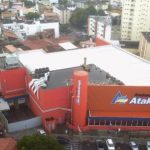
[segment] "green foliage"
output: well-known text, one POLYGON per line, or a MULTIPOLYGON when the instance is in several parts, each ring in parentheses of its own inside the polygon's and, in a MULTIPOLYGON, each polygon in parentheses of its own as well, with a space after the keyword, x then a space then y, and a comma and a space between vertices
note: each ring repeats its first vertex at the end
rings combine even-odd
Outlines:
POLYGON ((35 4, 35 3, 31 1, 25 0, 24 3, 25 7, 30 8, 36 5, 35 4))
POLYGON ((97 14, 100 16, 105 16, 105 14, 104 10, 100 9, 97 11, 97 14))
POLYGON ((87 18, 86 13, 87 12, 83 9, 78 8, 78 9, 75 10, 70 19, 70 22, 74 27, 79 28, 83 28, 86 23, 87 18))
POLYGON ((19 150, 64 150, 64 147, 57 142, 56 140, 49 136, 41 135, 33 135, 31 136, 25 136, 18 142, 17 146, 19 150))
POLYGON ((107 10, 110 11, 112 10, 112 6, 110 5, 109 5, 107 10))
POLYGON ((76 42, 75 40, 73 44, 77 46, 80 44, 80 40, 76 40, 76 42))
POLYGON ((101 15, 101 16, 105 14, 104 11, 98 12, 101 10, 97 11, 93 5, 90 5, 88 8, 84 9, 79 8, 74 11, 70 19, 70 21, 71 25, 79 29, 83 29, 87 23, 88 16, 91 15, 101 15))
POLYGON ((67 24, 60 24, 60 32, 63 33, 69 33, 70 32, 69 25, 67 24))
POLYGON ((91 15, 97 15, 97 12, 94 6, 92 5, 89 6, 89 7, 85 9, 86 13, 88 16, 91 15))
POLYGON ((28 12, 30 13, 26 14, 26 18, 30 20, 37 19, 40 17, 40 14, 35 12, 36 13, 32 12, 28 12))
POLYGON ((60 0, 60 2, 59 3, 64 6, 67 7, 68 1, 69 0, 60 0))

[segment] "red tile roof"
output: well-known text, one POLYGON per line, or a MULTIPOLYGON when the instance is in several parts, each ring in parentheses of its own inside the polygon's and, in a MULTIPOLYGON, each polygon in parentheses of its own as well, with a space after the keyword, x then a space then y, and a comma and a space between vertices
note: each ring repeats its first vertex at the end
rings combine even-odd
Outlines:
POLYGON ((5 48, 6 50, 12 53, 17 51, 17 48, 13 45, 6 45, 5 48))
POLYGON ((30 40, 28 39, 22 42, 21 43, 25 46, 32 50, 37 49, 43 49, 47 51, 48 52, 60 51, 63 50, 59 45, 59 43, 66 42, 71 42, 73 41, 72 37, 68 36, 61 36, 60 38, 54 39, 42 38, 44 39, 30 39, 30 40))
POLYGON ((17 35, 12 31, 7 29, 4 29, 4 33, 3 33, 5 37, 11 38, 18 39, 17 35))
POLYGON ((43 39, 38 39, 34 40, 26 40, 22 42, 23 45, 27 47, 28 47, 33 50, 34 49, 39 49, 43 48, 43 49, 47 47, 48 45, 49 47, 49 42, 43 39))

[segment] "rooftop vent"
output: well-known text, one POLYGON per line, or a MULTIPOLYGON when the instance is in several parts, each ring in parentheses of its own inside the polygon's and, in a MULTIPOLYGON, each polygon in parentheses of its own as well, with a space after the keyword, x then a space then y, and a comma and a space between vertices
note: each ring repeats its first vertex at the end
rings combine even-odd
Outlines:
POLYGON ((7 69, 16 68, 20 66, 19 63, 18 59, 15 57, 6 57, 5 62, 5 69, 7 69))
POLYGON ((90 72, 90 69, 87 64, 87 59, 88 58, 84 57, 84 62, 82 66, 85 71, 90 72))
POLYGON ((35 78, 39 78, 44 77, 45 73, 49 72, 49 68, 47 67, 45 68, 43 68, 35 69, 35 78))

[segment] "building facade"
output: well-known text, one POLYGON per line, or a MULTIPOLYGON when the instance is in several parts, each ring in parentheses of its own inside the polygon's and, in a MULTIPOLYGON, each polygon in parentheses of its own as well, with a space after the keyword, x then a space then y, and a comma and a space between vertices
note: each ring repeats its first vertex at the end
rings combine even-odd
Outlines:
POLYGON ((150 31, 150 19, 149 21, 150 15, 150 0, 146 0, 142 1, 138 0, 127 0, 123 1, 122 17, 121 34, 121 38, 122 40, 133 41, 139 41, 140 37, 140 33, 142 32, 146 32, 150 31))
POLYGON ((150 32, 145 32, 141 33, 141 35, 139 44, 139 48, 140 56, 145 59, 150 60, 150 32))
POLYGON ((110 16, 89 16, 88 21, 88 35, 91 36, 95 36, 101 38, 105 38, 103 39, 110 40, 111 38, 111 20, 110 16))
MULTIPOLYGON (((0 92, 2 96, 9 105, 15 105, 16 103, 20 104, 23 97, 24 103, 28 104, 28 105, 35 115, 41 117, 43 126, 49 131, 53 128, 53 124, 59 124, 64 123, 69 124, 69 127, 79 131, 83 131, 93 129, 104 130, 128 130, 133 131, 146 130, 144 131, 150 130, 150 112, 149 108, 150 102, 150 63, 131 54, 121 50, 122 49, 109 45, 101 47, 97 47, 60 52, 47 54, 40 50, 18 53, 18 56, 13 59, 9 56, 0 55, 1 64, 0 65, 0 82, 1 88, 0 92), (91 64, 87 64, 89 59, 91 64), (58 61, 62 58, 65 58, 61 61, 58 61)), ((101 40, 98 44, 102 44, 101 40)))
POLYGON ((60 25, 61 24, 68 24, 69 22, 70 17, 71 19, 72 11, 67 8, 61 7, 57 6, 59 7, 56 6, 53 6, 53 12, 58 14, 59 18, 60 25))
POLYGON ((19 38, 23 39, 27 37, 27 36, 34 35, 38 32, 43 32, 43 31, 48 29, 52 29, 54 30, 54 34, 55 38, 58 38, 59 36, 59 23, 57 22, 46 22, 36 21, 32 23, 18 22, 20 23, 16 22, 8 23, 3 24, 3 28, 6 29, 8 29, 14 31, 19 38))

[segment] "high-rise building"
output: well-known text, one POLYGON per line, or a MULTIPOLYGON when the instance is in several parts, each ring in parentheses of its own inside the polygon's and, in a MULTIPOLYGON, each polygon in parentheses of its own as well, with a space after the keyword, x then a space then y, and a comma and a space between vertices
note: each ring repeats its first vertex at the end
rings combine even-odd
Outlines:
POLYGON ((111 40, 111 17, 109 16, 89 16, 88 21, 88 35, 91 36, 107 39, 105 40, 111 40))
POLYGON ((140 33, 142 32, 146 32, 150 31, 150 0, 125 0, 123 1, 122 14, 122 19, 121 34, 121 38, 122 40, 139 41, 140 37, 140 33))

